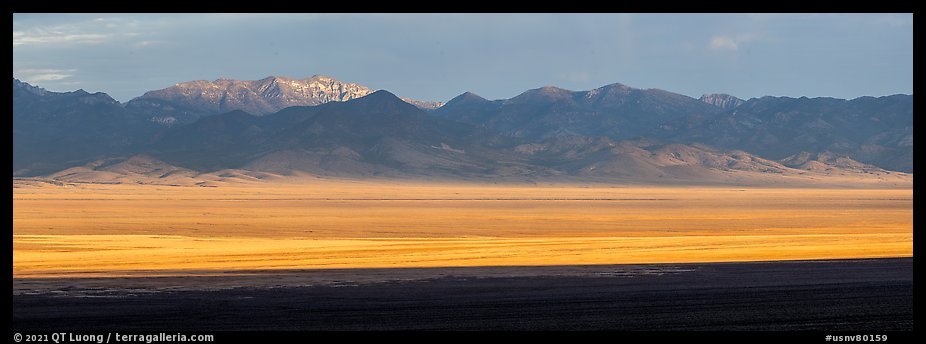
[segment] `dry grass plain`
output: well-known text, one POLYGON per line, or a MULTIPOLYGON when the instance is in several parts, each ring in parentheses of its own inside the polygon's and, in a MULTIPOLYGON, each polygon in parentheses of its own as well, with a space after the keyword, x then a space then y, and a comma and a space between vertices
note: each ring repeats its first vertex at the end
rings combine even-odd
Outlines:
POLYGON ((669 263, 891 257, 911 257, 913 250, 913 188, 883 189, 694 187, 665 187, 582 185, 493 185, 321 180, 300 184, 230 185, 212 188, 139 185, 80 184, 68 186, 13 184, 13 278, 72 277, 163 276, 224 274, 238 270, 482 266, 669 263))

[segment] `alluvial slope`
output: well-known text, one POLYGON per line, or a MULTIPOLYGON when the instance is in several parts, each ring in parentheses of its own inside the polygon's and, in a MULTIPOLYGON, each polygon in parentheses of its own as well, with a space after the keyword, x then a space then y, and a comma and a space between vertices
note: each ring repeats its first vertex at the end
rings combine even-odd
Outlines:
POLYGON ((885 185, 907 185, 913 181, 911 175, 883 170, 874 166, 861 164, 846 158, 813 160, 819 168, 806 168, 802 165, 772 161, 738 150, 728 151, 720 150, 703 145, 665 144, 649 140, 635 140, 615 141, 602 137, 559 137, 536 143, 520 145, 515 148, 517 152, 530 156, 532 163, 549 167, 570 176, 577 176, 589 180, 607 180, 633 183, 678 184, 692 183, 758 185, 814 184, 831 182, 848 184, 854 181, 874 180, 885 185))

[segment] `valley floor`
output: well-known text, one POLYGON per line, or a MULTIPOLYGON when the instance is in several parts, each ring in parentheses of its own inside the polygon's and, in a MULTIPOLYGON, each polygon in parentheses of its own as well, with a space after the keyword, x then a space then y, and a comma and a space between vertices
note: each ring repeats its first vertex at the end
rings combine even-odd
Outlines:
POLYGON ((138 185, 75 184, 68 186, 13 185, 13 278, 202 275, 250 270, 479 266, 519 266, 711 262, 896 257, 913 256, 913 189, 848 189, 701 187, 657 187, 590 185, 497 185, 320 180, 298 184, 260 184, 209 188, 138 185))
POLYGON ((391 330, 398 329, 825 330, 860 331, 912 330, 913 189, 680 187, 544 184, 501 185, 319 179, 297 184, 265 183, 211 187, 177 187, 142 185, 65 184, 13 181, 13 326, 14 330, 391 330))

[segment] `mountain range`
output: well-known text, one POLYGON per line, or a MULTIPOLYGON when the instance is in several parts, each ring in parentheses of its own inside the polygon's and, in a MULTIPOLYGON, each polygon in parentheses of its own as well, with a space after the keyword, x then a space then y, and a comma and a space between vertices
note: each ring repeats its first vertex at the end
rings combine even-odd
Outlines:
POLYGON ((564 136, 602 136, 617 140, 644 138, 683 144, 700 143, 727 150, 742 150, 775 160, 806 152, 831 152, 890 170, 913 172, 913 112, 911 95, 897 95, 882 97, 862 97, 857 99, 768 97, 755 98, 744 101, 729 95, 704 95, 700 100, 659 89, 638 89, 619 84, 612 84, 588 91, 575 92, 553 87, 546 87, 530 90, 510 99, 490 101, 468 92, 453 99, 434 111, 435 116, 494 129, 506 135, 533 140, 564 136))
MULTIPOLYGON (((150 91, 128 102, 126 108, 139 112, 148 114, 164 122, 190 123, 201 117, 237 110, 241 110, 253 115, 260 116, 276 112, 291 106, 311 106, 333 101, 345 101, 362 97, 371 94, 373 90, 365 86, 341 81, 327 76, 316 75, 305 79, 295 79, 277 76, 272 76, 258 80, 245 80, 220 79, 213 81, 200 80, 180 83, 164 89, 150 91)), ((407 102, 426 109, 439 107, 442 103, 416 100, 405 98, 407 102)))
POLYGON ((188 82, 148 93, 123 104, 102 93, 52 92, 13 79, 14 131, 14 178, 47 178, 61 182, 136 182, 202 186, 229 180, 242 182, 299 176, 422 178, 518 182, 552 180, 638 183, 779 184, 812 184, 823 180, 892 184, 912 183, 912 96, 864 97, 856 99, 766 97, 743 100, 727 95, 708 94, 697 99, 659 89, 637 89, 618 83, 580 92, 551 87, 532 89, 510 99, 488 100, 467 91, 444 104, 401 99, 392 94, 318 75, 302 80, 274 77, 253 81, 220 80, 188 82))

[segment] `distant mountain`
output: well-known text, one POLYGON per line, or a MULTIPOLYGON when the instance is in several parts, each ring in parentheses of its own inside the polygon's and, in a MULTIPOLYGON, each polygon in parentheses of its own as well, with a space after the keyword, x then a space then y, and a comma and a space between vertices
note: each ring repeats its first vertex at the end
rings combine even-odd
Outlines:
POLYGON ((149 143, 149 139, 161 128, 143 116, 124 109, 122 105, 104 93, 89 93, 83 90, 62 93, 48 91, 14 79, 12 86, 13 108, 13 175, 37 175, 49 173, 109 156, 137 151, 149 143))
MULTIPOLYGON (((276 76, 272 76, 259 80, 244 81, 240 80, 220 79, 211 82, 203 80, 185 82, 160 90, 150 91, 128 102, 126 108, 161 118, 172 118, 183 123, 189 123, 200 117, 238 110, 259 116, 274 113, 290 106, 312 106, 334 101, 345 101, 362 97, 372 93, 372 89, 358 84, 343 82, 327 76, 316 75, 306 79, 294 79, 276 76)), ((441 103, 412 100, 408 101, 424 108, 438 108, 441 103)))
POLYGON ((533 89, 507 100, 488 100, 467 91, 428 113, 384 90, 344 101, 331 101, 311 106, 291 106, 258 117, 240 109, 203 117, 187 123, 124 106, 104 93, 52 92, 13 79, 14 176, 47 178, 54 183, 137 183, 212 186, 226 182, 245 183, 309 176, 412 178, 520 182, 551 181, 665 184, 808 185, 828 183, 902 186, 912 184, 912 175, 885 170, 884 165, 912 168, 912 96, 866 97, 855 99, 764 97, 750 100, 729 111, 693 98, 659 90, 639 90, 615 83, 592 91, 576 92, 553 87, 533 89))
POLYGON ((567 136, 603 136, 615 140, 646 138, 681 144, 703 143, 722 149, 747 151, 771 159, 782 159, 804 151, 817 152, 828 151, 889 170, 912 172, 912 116, 912 96, 862 97, 858 99, 765 97, 743 101, 732 96, 719 94, 705 95, 698 100, 682 95, 656 89, 640 90, 617 83, 589 91, 572 91, 551 87, 530 90, 510 99, 490 101, 468 92, 457 97, 432 112, 435 116, 473 124, 511 136, 534 140, 567 136))
POLYGON ((554 87, 545 87, 527 91, 511 99, 496 101, 488 101, 469 92, 457 97, 432 113, 436 116, 486 127, 506 135, 534 140, 563 136, 604 136, 618 140, 648 136, 654 132, 659 132, 659 124, 692 115, 710 117, 719 115, 723 110, 693 98, 657 89, 638 89, 620 84, 614 84, 588 91, 571 91, 554 87))
POLYGON ((491 101, 481 97, 471 92, 465 92, 449 101, 440 108, 432 111, 435 116, 452 120, 484 126, 489 121, 490 117, 495 115, 498 110, 502 105, 502 100, 491 101))
POLYGON ((239 111, 204 118, 192 124, 172 131, 152 146, 149 154, 168 163, 204 171, 232 168, 240 168, 286 174, 297 171, 329 175, 350 175, 365 176, 388 175, 449 175, 492 174, 494 170, 513 163, 496 161, 500 154, 492 148, 507 144, 507 139, 469 125, 435 118, 386 91, 377 91, 367 96, 343 102, 333 102, 311 107, 291 107, 274 114, 258 117, 239 111))
POLYGON ((698 99, 704 102, 716 106, 724 110, 731 110, 736 108, 745 103, 745 101, 734 96, 726 94, 704 94, 698 99))
POLYGON ((733 110, 709 117, 694 115, 686 116, 664 125, 664 133, 656 133, 653 137, 669 138, 676 142, 700 142, 727 149, 740 149, 772 159, 782 159, 803 152, 822 152, 827 151, 890 170, 913 172, 913 97, 909 95, 894 95, 881 97, 862 97, 851 100, 831 98, 814 98, 766 97, 750 99, 733 110))

